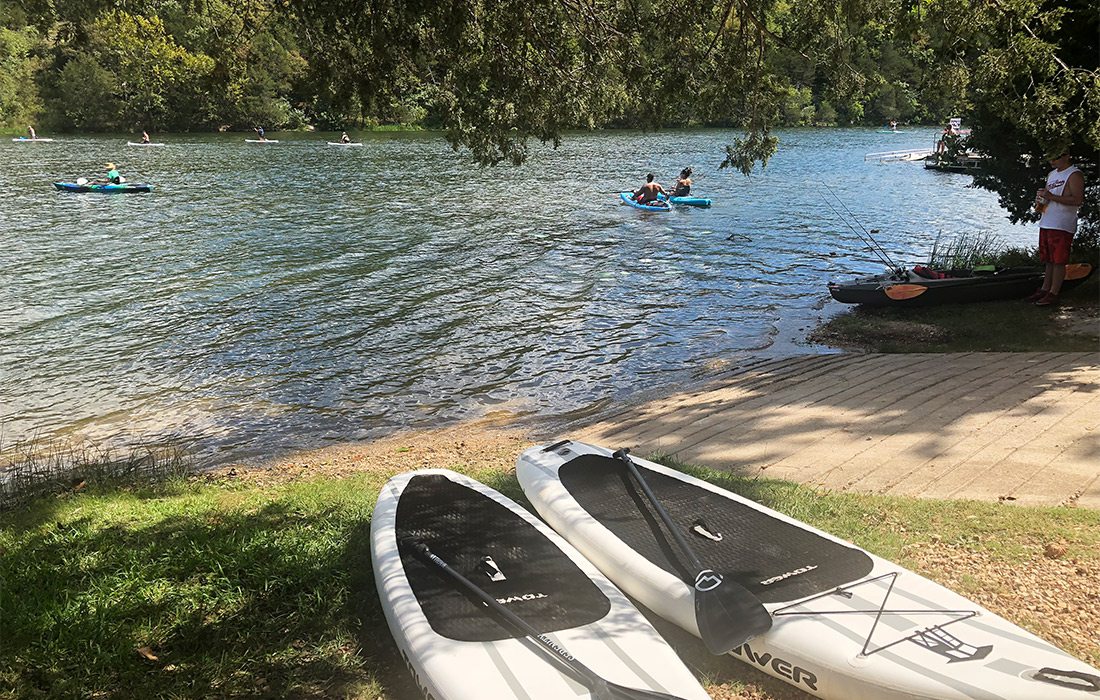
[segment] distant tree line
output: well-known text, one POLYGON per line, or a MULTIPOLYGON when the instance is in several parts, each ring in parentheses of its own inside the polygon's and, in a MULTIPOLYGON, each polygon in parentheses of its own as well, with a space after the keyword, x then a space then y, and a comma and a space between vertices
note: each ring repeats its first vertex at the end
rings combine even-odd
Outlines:
POLYGON ((723 164, 748 172, 774 154, 776 126, 939 122, 960 115, 975 129, 970 144, 993 157, 977 184, 997 191, 1011 217, 1027 220, 1037 180, 1046 170, 1045 154, 1071 144, 1091 183, 1083 218, 1096 222, 1100 139, 1100 72, 1097 67, 1100 5, 1093 0, 686 0, 670 4, 644 0, 239 0, 9 0, 0 6, 0 127, 21 128, 30 123, 57 130, 172 130, 322 127, 341 128, 390 122, 441 128, 454 147, 468 147, 479 163, 522 162, 531 138, 556 143, 568 129, 710 125, 737 128, 743 135, 728 146, 723 164))
POLYGON ((965 105, 966 73, 938 64, 944 31, 897 8, 905 30, 892 17, 825 11, 813 14, 779 3, 753 10, 745 3, 685 3, 674 11, 651 3, 554 0, 547 3, 491 2, 330 2, 318 0, 151 0, 147 2, 91 0, 12 0, 0 7, 0 125, 16 129, 31 123, 53 130, 207 130, 213 128, 296 128, 306 124, 331 127, 395 123, 477 129, 468 119, 476 114, 499 124, 519 117, 536 101, 562 113, 541 115, 562 128, 601 126, 743 125, 751 108, 775 125, 819 125, 941 121, 965 105), (835 52, 836 66, 824 66, 806 50, 835 52), (472 114, 463 99, 474 90, 483 101, 472 114), (819 46, 779 38, 809 34, 819 46), (445 123, 457 108, 463 113, 462 125, 445 123), (759 91, 751 96, 729 90, 730 86, 759 91), (826 46, 835 37, 844 47, 826 46))

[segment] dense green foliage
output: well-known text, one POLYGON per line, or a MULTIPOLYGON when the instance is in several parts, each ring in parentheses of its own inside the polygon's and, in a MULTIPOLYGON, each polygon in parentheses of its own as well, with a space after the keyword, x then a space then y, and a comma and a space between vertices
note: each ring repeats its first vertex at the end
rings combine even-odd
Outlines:
MULTIPOLYGON (((1098 5, 1090 0, 808 0, 686 0, 671 7, 648 0, 459 0, 447 4, 421 0, 153 0, 140 6, 125 0, 15 0, 0 10, 0 125, 22 129, 31 119, 51 128, 99 130, 250 128, 342 127, 380 123, 414 123, 443 128, 454 147, 467 146, 481 163, 524 160, 528 138, 555 142, 566 129, 611 126, 719 125, 742 129, 745 135, 730 146, 725 163, 747 172, 773 154, 777 144, 770 131, 779 125, 936 122, 962 115, 974 129, 971 145, 995 157, 977 184, 996 190, 1013 218, 1026 218, 1047 149, 1070 142, 1095 185, 1100 139, 1100 75, 1097 70, 1098 5)), ((1094 186, 1082 217, 1095 222, 1097 194, 1094 186)))
POLYGON ((0 14, 6 30, 0 49, 9 68, 4 78, 23 92, 5 91, 0 122, 21 128, 29 116, 59 128, 172 130, 262 124, 272 129, 310 122, 329 126, 372 122, 422 122, 444 126, 476 151, 509 159, 520 154, 517 135, 553 139, 565 129, 617 125, 719 124, 764 129, 772 126, 898 121, 939 121, 964 106, 966 69, 942 63, 945 50, 954 40, 920 4, 833 2, 684 2, 674 9, 652 2, 470 0, 447 4, 417 1, 336 3, 326 0, 157 0, 138 6, 126 2, 18 0, 0 14))

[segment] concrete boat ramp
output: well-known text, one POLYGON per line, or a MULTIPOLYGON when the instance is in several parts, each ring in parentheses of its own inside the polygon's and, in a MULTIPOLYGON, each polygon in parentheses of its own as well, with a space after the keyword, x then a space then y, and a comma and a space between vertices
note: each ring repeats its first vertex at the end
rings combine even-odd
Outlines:
POLYGON ((658 452, 689 462, 748 475, 779 478, 827 488, 933 498, 955 498, 1100 508, 1100 352, 1078 353, 865 354, 823 355, 752 359, 707 386, 638 404, 571 433, 571 437, 615 448, 625 446, 642 455, 658 452))

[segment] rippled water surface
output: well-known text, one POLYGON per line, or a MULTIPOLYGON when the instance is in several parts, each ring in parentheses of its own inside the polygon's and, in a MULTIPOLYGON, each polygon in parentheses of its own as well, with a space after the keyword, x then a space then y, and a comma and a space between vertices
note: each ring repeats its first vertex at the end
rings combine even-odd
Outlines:
POLYGON ((672 386, 717 361, 790 344, 821 318, 839 310, 825 290, 826 281, 884 268, 861 240, 823 203, 822 186, 828 185, 900 263, 922 262, 938 233, 994 231, 1009 245, 1031 245, 1033 229, 1009 224, 990 193, 966 188, 970 177, 925 171, 919 164, 864 162, 865 153, 931 145, 936 131, 929 129, 891 135, 868 130, 789 131, 766 171, 749 178, 715 169, 733 132, 609 133, 569 136, 558 151, 540 147, 525 166, 481 169, 433 135, 367 135, 365 148, 328 148, 324 135, 275 135, 280 144, 246 145, 241 135, 162 137, 166 148, 127 148, 124 137, 61 137, 53 144, 2 143, 0 218, 0 425, 5 445, 36 435, 114 442, 177 436, 212 461, 253 457, 285 449, 366 438, 398 426, 425 426, 499 410, 542 417, 591 410, 639 390, 672 386), (715 198, 713 209, 653 214, 619 206, 615 192, 636 186, 651 169, 666 183, 685 165, 695 166, 697 195, 715 198), (148 196, 55 193, 51 181, 95 175, 109 159, 131 180, 155 184, 148 196))

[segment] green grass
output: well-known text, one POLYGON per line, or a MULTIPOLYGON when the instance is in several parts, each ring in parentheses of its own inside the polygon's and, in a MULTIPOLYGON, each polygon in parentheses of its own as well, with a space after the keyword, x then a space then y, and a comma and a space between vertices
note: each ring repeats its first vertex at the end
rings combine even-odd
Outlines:
MULTIPOLYGON (((373 503, 388 474, 366 473, 352 477, 293 482, 271 486, 174 481, 159 487, 121 489, 95 486, 68 496, 35 499, 0 517, 0 698, 69 697, 343 697, 354 698, 403 697, 412 690, 386 627, 371 575, 369 532, 373 503), (147 648, 157 659, 142 658, 139 648, 147 648)), ((1094 560, 1100 556, 1100 513, 1067 509, 1030 509, 964 502, 937 502, 819 492, 787 482, 743 479, 699 469, 690 471, 812 523, 905 565, 913 548, 935 541, 984 552, 1009 565, 1054 538, 1066 541, 1070 556, 1094 560)), ((525 504, 514 475, 469 468, 469 474, 525 504)))

